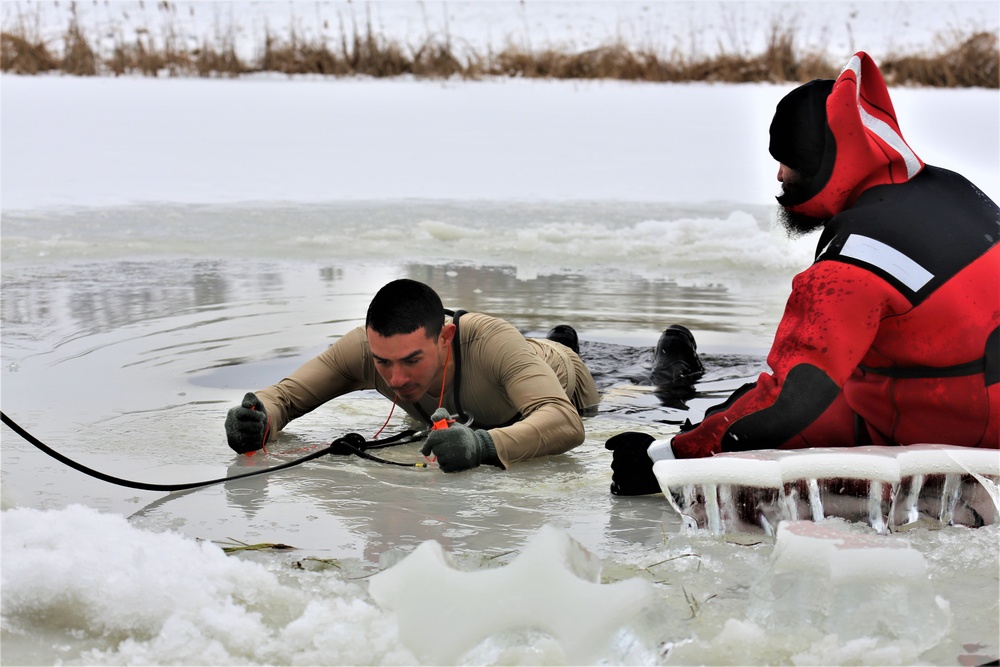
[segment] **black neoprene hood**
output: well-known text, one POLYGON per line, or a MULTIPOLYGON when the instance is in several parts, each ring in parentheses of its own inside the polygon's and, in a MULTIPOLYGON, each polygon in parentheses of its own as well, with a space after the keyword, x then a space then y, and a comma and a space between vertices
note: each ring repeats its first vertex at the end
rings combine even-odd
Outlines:
POLYGON ((827 124, 826 101, 833 87, 834 79, 815 79, 789 92, 778 104, 769 130, 770 136, 769 153, 780 163, 807 177, 814 176, 819 170, 822 163, 827 139, 827 124))

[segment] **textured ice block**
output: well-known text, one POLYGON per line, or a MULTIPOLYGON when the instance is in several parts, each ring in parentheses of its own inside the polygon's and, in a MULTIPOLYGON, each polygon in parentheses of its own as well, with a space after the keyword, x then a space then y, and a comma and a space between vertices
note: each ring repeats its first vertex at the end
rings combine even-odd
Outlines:
POLYGON ((764 532, 771 535, 780 513, 774 505, 780 497, 782 482, 778 462, 768 455, 752 452, 724 458, 720 457, 656 461, 652 469, 669 502, 680 515, 685 526, 689 528, 705 527, 717 534, 733 532, 764 532))
POLYGON ((894 526, 904 526, 924 521, 973 526, 991 525, 1000 522, 1000 496, 997 489, 1000 478, 1000 450, 949 447, 938 445, 920 445, 906 448, 897 455, 902 480, 897 493, 893 519, 894 526))
POLYGON ((704 458, 665 460, 654 463, 653 470, 661 487, 709 482, 715 484, 736 484, 750 486, 779 488, 782 483, 781 471, 778 462, 766 456, 758 456, 748 453, 740 453, 739 455, 704 458))
POLYGON ((995 477, 1000 476, 1000 450, 952 447, 937 445, 915 445, 901 449, 896 456, 901 476, 920 474, 973 473, 995 477))
POLYGON ((835 520, 819 523, 804 521, 783 521, 778 526, 771 568, 752 586, 748 616, 765 630, 777 632, 817 631, 836 636, 838 642, 863 641, 867 637, 894 637, 911 642, 920 651, 934 646, 947 631, 950 611, 945 603, 936 597, 923 555, 900 538, 868 533, 866 528, 835 520))
POLYGON ((903 540, 887 536, 846 531, 831 524, 824 524, 807 521, 783 521, 778 525, 773 561, 774 572, 801 571, 824 575, 835 582, 844 580, 923 577, 927 577, 927 566, 923 555, 903 540))
POLYGON ((464 654, 486 638, 529 627, 549 635, 562 646, 569 664, 588 664, 596 662, 626 618, 642 613, 645 604, 654 598, 651 584, 637 578, 601 585, 599 560, 560 530, 544 525, 510 564, 504 567, 468 572, 452 568, 439 542, 424 542, 398 564, 370 577, 369 592, 379 605, 396 612, 401 639, 424 664, 456 664, 464 654))
POLYGON ((779 461, 783 481, 791 481, 801 479, 822 479, 841 478, 874 480, 892 483, 899 482, 899 466, 893 455, 886 450, 891 448, 830 448, 802 450, 786 450, 779 461))
POLYGON ((954 525, 979 526, 1000 523, 1000 494, 996 488, 1000 474, 1000 453, 992 450, 936 445, 919 445, 904 447, 882 447, 816 448, 800 450, 764 450, 722 454, 707 458, 656 461, 652 469, 668 501, 680 515, 685 528, 707 529, 714 533, 759 532, 773 536, 779 521, 808 519, 818 521, 831 516, 866 523, 880 533, 890 533, 894 528, 923 521, 954 525))

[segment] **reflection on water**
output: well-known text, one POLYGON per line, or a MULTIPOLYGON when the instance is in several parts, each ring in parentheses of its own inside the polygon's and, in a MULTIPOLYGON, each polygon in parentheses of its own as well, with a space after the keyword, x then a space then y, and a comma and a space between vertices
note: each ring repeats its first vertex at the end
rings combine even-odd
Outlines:
POLYGON ((560 323, 569 323, 582 332, 592 332, 600 337, 603 330, 633 332, 647 337, 653 331, 650 346, 668 324, 683 323, 695 330, 734 333, 744 332, 762 312, 761 304, 742 302, 742 296, 719 284, 681 285, 666 279, 655 279, 617 271, 541 275, 528 280, 518 278, 513 268, 452 265, 432 266, 411 264, 404 267, 406 276, 435 286, 446 303, 472 311, 485 312, 503 318, 528 331, 543 332, 560 323))
POLYGON ((303 205, 209 206, 177 205, 5 212, 2 245, 5 298, 35 288, 31 307, 5 304, 4 321, 44 321, 45 296, 75 302, 84 328, 103 320, 110 326, 160 314, 279 295, 289 298, 322 296, 307 290, 346 281, 369 297, 387 277, 406 276, 432 283, 450 303, 512 319, 525 328, 548 327, 550 317, 578 323, 582 329, 647 335, 677 321, 697 330, 766 337, 780 313, 790 276, 810 262, 812 242, 790 243, 771 227, 771 207, 696 206, 622 202, 560 202, 556 203, 404 201, 303 205), (367 280, 357 265, 384 266, 367 280))
MULTIPOLYGON (((156 423, 159 429, 188 431, 178 419, 217 419, 223 408, 246 392, 275 382, 362 321, 372 294, 387 281, 404 276, 433 284, 448 306, 502 316, 528 334, 540 335, 556 324, 571 323, 581 335, 583 355, 604 390, 623 389, 606 401, 609 411, 620 415, 641 414, 672 425, 679 419, 653 411, 668 401, 658 401, 648 380, 652 348, 665 325, 681 322, 701 336, 727 337, 732 330, 742 332, 730 339, 743 344, 756 326, 762 340, 771 333, 762 326, 763 306, 744 302, 740 292, 719 284, 687 285, 606 268, 591 273, 559 272, 524 279, 510 266, 477 266, 466 263, 327 262, 188 257, 78 261, 21 259, 4 263, 0 319, 3 329, 3 404, 7 413, 43 415, 50 432, 60 434, 98 423, 116 426, 116 431, 93 446, 114 452, 114 442, 132 422, 156 423)), ((721 354, 712 362, 717 372, 706 376, 701 395, 673 405, 674 412, 698 407, 698 401, 715 402, 735 372, 744 372, 744 357, 721 354)), ((202 426, 216 438, 218 423, 202 426)), ((205 450, 197 452, 200 460, 211 461, 205 450)))
MULTIPOLYGON (((507 319, 524 331, 542 333, 558 323, 571 323, 584 338, 648 340, 650 345, 667 325, 681 322, 701 336, 707 333, 734 334, 733 342, 756 338, 758 344, 766 345, 771 323, 762 321, 767 310, 775 305, 750 300, 722 285, 681 285, 666 279, 652 279, 623 272, 565 273, 544 275, 528 280, 519 279, 512 267, 483 267, 459 264, 335 265, 265 261, 235 264, 230 260, 156 259, 152 260, 4 266, 0 313, 6 338, 36 339, 45 332, 60 331, 68 337, 119 330, 141 322, 198 315, 201 322, 244 317, 262 322, 259 329, 252 321, 234 329, 235 337, 252 337, 267 329, 269 318, 281 314, 288 328, 363 321, 367 301, 383 283, 397 277, 413 278, 435 286, 447 306, 488 313, 507 319)), ((346 327, 334 327, 334 334, 342 334, 346 327)), ((10 353, 5 339, 5 356, 10 353)))
POLYGON ((0 312, 3 327, 4 403, 11 412, 21 404, 34 411, 52 408, 84 388, 92 394, 81 423, 92 423, 103 414, 150 412, 168 404, 165 396, 182 397, 187 405, 232 401, 234 396, 275 382, 362 321, 372 294, 388 280, 405 276, 435 285, 447 306, 499 315, 529 334, 541 335, 556 324, 571 323, 581 335, 583 355, 602 389, 637 386, 629 399, 608 408, 626 414, 661 405, 683 411, 703 398, 711 404, 730 389, 727 380, 754 372, 746 364, 759 366, 761 355, 707 354, 711 369, 697 391, 648 393, 652 348, 666 324, 683 323, 701 338, 742 332, 733 339, 745 344, 761 307, 743 302, 740 295, 720 285, 692 287, 620 272, 550 274, 522 281, 510 267, 481 267, 459 264, 325 264, 260 261, 251 264, 220 260, 162 258, 143 262, 132 260, 73 263, 30 263, 5 265, 0 312))
MULTIPOLYGON (((275 382, 363 320, 370 297, 386 281, 402 276, 424 281, 438 288, 446 305, 501 315, 526 332, 543 333, 556 324, 569 322, 581 333, 581 351, 603 392, 602 415, 588 422, 588 444, 567 456, 519 464, 517 476, 487 469, 478 475, 453 476, 330 457, 291 470, 183 494, 150 497, 136 518, 205 538, 235 537, 294 543, 300 548, 331 549, 329 536, 337 534, 338 554, 376 564, 385 554, 433 538, 459 551, 487 552, 512 548, 545 522, 575 527, 577 540, 597 547, 606 541, 609 468, 602 442, 615 432, 639 425, 668 431, 721 399, 762 363, 759 355, 705 354, 708 371, 693 393, 666 401, 649 381, 654 345, 665 323, 684 322, 690 329, 720 332, 744 327, 745 314, 758 311, 723 285, 685 286, 619 271, 548 273, 525 281, 510 267, 458 263, 306 262, 159 257, 148 260, 5 263, 0 307, 3 329, 3 410, 60 451, 103 472, 133 480, 167 484, 219 478, 244 467, 285 462, 353 430, 370 437, 389 415, 390 403, 370 392, 332 402, 289 425, 268 457, 234 459, 225 442, 222 424, 226 410, 247 392, 275 382)), ((95 499, 69 484, 57 491, 41 480, 19 479, 11 487, 73 501, 79 499, 119 510, 124 497, 109 487, 106 499, 95 499)), ((645 542, 649 530, 661 531, 667 507, 658 501, 634 516, 640 527, 619 518, 615 533, 645 542)), ((421 458, 416 446, 386 455, 421 458)), ((388 429, 403 429, 398 415, 388 429)))

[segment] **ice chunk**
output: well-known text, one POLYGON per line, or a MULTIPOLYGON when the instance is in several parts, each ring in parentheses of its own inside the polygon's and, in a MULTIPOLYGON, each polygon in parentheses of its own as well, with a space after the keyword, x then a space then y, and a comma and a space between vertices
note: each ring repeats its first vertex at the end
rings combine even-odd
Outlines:
POLYGON ((923 555, 901 539, 859 532, 847 532, 841 524, 804 521, 784 521, 779 524, 773 559, 774 573, 803 572, 825 576, 833 581, 863 579, 880 579, 888 577, 927 577, 927 567, 923 555))
POLYGON ((937 445, 913 445, 898 450, 895 457, 899 465, 901 475, 906 476, 918 474, 973 473, 994 477, 1000 476, 1000 451, 993 449, 974 448, 937 445))
POLYGON ((527 543, 520 555, 505 567, 464 573, 451 567, 439 542, 427 541, 394 566, 371 577, 368 590, 377 603, 396 612, 401 640, 423 662, 431 664, 453 664, 482 641, 499 635, 516 636, 519 631, 534 630, 550 634, 562 647, 569 664, 594 663, 624 624, 655 598, 650 583, 636 578, 602 586, 598 568, 581 567, 581 562, 593 557, 566 534, 546 525, 527 543))
POLYGON ((895 526, 906 526, 923 520, 951 525, 981 526, 1000 523, 1000 501, 996 484, 1000 478, 1000 451, 986 449, 947 447, 938 445, 909 446, 895 456, 900 468, 901 482, 897 497, 893 520, 895 526))
POLYGON ((725 458, 719 457, 696 459, 663 460, 654 463, 653 471, 667 499, 682 518, 684 525, 689 529, 705 527, 715 534, 734 532, 774 532, 768 528, 776 526, 780 511, 775 504, 779 502, 782 483, 779 465, 770 455, 757 452, 747 452, 725 458))
POLYGON ((837 636, 841 642, 872 636, 889 636, 912 642, 923 649, 933 646, 946 633, 950 615, 946 605, 937 599, 931 585, 924 556, 903 539, 868 533, 866 528, 831 519, 821 523, 806 521, 787 521, 779 523, 770 570, 753 586, 748 616, 763 627, 775 631, 788 632, 807 627, 837 636))
POLYGON ((899 482, 899 468, 893 454, 895 448, 879 447, 853 447, 849 448, 820 448, 786 451, 779 461, 786 498, 785 506, 801 509, 796 515, 781 517, 787 519, 810 519, 817 521, 831 515, 853 521, 864 521, 881 533, 889 532, 895 488, 899 482))
POLYGON ((734 484, 779 488, 782 482, 781 472, 778 464, 773 457, 759 452, 742 452, 738 454, 705 458, 681 459, 657 461, 654 465, 654 472, 662 487, 665 483, 669 486, 704 482, 710 478, 714 484, 734 484))
POLYGON ((681 517, 684 529, 707 529, 713 533, 752 532, 773 535, 779 521, 837 517, 866 524, 883 534, 923 519, 947 525, 983 526, 1000 523, 1000 494, 997 489, 1000 470, 1000 455, 998 451, 938 445, 916 445, 905 447, 884 447, 818 448, 799 450, 765 450, 722 454, 710 458, 656 461, 652 467, 666 498, 681 517))
POLYGON ((845 478, 868 479, 891 483, 899 482, 899 467, 892 452, 893 448, 875 447, 852 447, 850 448, 816 448, 801 450, 781 450, 780 465, 783 481, 787 482, 799 479, 822 479, 845 478))

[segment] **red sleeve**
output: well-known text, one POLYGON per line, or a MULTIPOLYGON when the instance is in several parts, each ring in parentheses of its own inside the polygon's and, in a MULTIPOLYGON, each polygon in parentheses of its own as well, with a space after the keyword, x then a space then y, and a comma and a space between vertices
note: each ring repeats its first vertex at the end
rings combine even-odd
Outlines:
POLYGON ((695 429, 676 435, 671 443, 677 458, 703 457, 724 451, 779 448, 816 420, 834 401, 844 383, 860 363, 872 344, 882 319, 898 308, 909 308, 897 291, 881 279, 862 268, 834 261, 821 261, 795 277, 791 293, 767 360, 772 373, 762 373, 755 383, 737 392, 724 405, 709 410, 704 419, 695 429))

